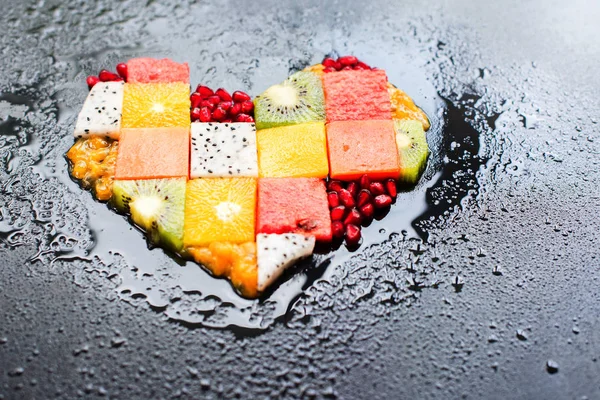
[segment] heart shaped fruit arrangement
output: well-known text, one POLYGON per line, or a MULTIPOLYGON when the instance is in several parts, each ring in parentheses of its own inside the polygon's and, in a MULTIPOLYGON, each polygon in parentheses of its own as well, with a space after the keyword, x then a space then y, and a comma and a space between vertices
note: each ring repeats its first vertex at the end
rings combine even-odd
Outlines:
POLYGON ((149 243, 201 264, 216 276, 228 278, 242 296, 256 298, 280 276, 283 270, 313 253, 316 243, 334 248, 344 241, 351 250, 361 243, 361 228, 386 212, 395 201, 398 185, 415 185, 424 167, 429 153, 425 132, 429 127, 429 120, 408 95, 388 82, 385 71, 369 67, 352 55, 335 59, 330 58, 296 73, 253 99, 242 91, 229 92, 200 85, 190 96, 189 66, 166 59, 137 58, 116 66, 117 74, 102 69, 98 77, 88 76, 89 94, 78 117, 74 133, 77 140, 67 154, 71 175, 92 192, 98 200, 108 201, 112 208, 125 215, 146 234, 149 243))

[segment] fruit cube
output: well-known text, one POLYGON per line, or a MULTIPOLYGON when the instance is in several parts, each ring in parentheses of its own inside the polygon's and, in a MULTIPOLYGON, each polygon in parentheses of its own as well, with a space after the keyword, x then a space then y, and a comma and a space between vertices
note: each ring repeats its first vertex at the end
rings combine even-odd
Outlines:
POLYGON ((213 178, 209 179, 195 179, 187 182, 184 230, 184 246, 206 246, 213 242, 221 242, 240 243, 254 241, 255 212, 256 200, 256 178, 213 178))
POLYGON ((399 160, 396 146, 394 126, 392 120, 370 120, 368 121, 342 121, 332 122, 327 125, 327 134, 330 169, 330 177, 334 179, 347 180, 359 179, 364 173, 375 179, 392 178, 397 179, 399 175, 399 160))
POLYGON ((332 236, 331 227, 331 222, 324 181, 317 178, 261 178, 258 183, 257 220, 257 234, 286 233, 296 233, 315 237, 317 241, 329 242, 332 236))
POLYGON ((114 139, 118 139, 120 133, 124 86, 124 82, 98 82, 91 90, 88 95, 80 113, 79 113, 74 132, 74 136, 78 138, 93 135, 103 135, 114 139))
POLYGON ((391 102, 387 87, 387 77, 384 70, 350 70, 323 74, 323 81, 325 96, 325 102, 327 122, 336 121, 359 120, 380 120, 391 119, 391 102))
POLYGON ((144 58, 134 58, 127 61, 127 80, 131 83, 157 83, 180 82, 189 84, 190 69, 187 63, 181 64, 166 58, 162 59, 144 58))
POLYGON ((122 129, 121 138, 119 143, 115 174, 115 179, 150 179, 176 177, 188 177, 189 143, 189 128, 132 128, 130 129, 122 129))
POLYGON ((122 128, 129 128, 177 127, 189 127, 190 123, 190 90, 188 84, 178 83, 136 84, 126 83, 124 90, 123 107, 122 128))
POLYGON ((325 126, 323 122, 315 122, 260 130, 257 133, 258 161, 260 177, 307 177, 326 178, 329 172, 325 126))
POLYGON ((191 165, 190 174, 191 178, 244 177, 258 177, 257 149, 256 144, 256 129, 254 124, 250 123, 191 123, 191 165))

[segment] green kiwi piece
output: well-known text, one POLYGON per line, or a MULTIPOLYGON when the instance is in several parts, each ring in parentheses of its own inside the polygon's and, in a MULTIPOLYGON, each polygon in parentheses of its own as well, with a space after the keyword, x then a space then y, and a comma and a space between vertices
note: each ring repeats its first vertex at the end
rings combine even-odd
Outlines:
POLYGON ((272 86, 254 99, 254 116, 257 129, 262 129, 308 122, 325 121, 324 93, 320 77, 309 71, 300 71, 290 76, 282 83, 272 86))
POLYGON ((421 174, 425 168, 429 152, 426 136, 421 122, 414 120, 395 120, 394 122, 396 137, 396 142, 398 150, 400 163, 400 176, 399 181, 409 185, 413 185, 417 183, 421 174))
POLYGON ((111 199, 111 205, 119 211, 129 215, 135 224, 145 231, 148 239, 154 245, 160 244, 175 252, 180 252, 183 246, 183 234, 186 178, 174 178, 172 179, 128 180, 118 180, 113 183, 113 195, 111 199))

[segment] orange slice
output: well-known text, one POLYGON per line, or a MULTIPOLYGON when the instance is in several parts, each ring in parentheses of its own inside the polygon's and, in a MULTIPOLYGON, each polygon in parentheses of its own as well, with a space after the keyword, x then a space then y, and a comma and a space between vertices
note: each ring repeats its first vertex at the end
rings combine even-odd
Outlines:
POLYGON ((388 91, 390 96, 392 107, 392 118, 399 120, 416 120, 421 122, 425 131, 427 131, 430 127, 430 122, 425 112, 416 105, 410 96, 390 83, 388 83, 388 91))
POLYGON ((122 125, 123 128, 179 127, 189 127, 191 122, 189 113, 190 105, 189 97, 190 93, 189 85, 184 83, 169 83, 135 84, 125 83, 123 104, 122 125))
POLYGON ((184 229, 184 246, 206 246, 213 242, 224 241, 235 243, 254 242, 255 209, 257 185, 256 178, 218 178, 216 179, 196 179, 188 181, 186 193, 186 199, 184 229))

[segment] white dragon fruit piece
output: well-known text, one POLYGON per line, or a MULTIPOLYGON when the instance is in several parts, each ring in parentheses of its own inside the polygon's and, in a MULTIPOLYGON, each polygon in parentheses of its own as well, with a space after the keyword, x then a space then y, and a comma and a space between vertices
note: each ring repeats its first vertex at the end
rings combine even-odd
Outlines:
POLYGON ((190 178, 252 177, 258 177, 258 168, 256 138, 256 129, 254 123, 191 123, 191 159, 190 178))
POLYGON ((312 255, 315 245, 315 237, 298 234, 293 234, 258 234, 256 239, 257 251, 258 281, 258 291, 262 291, 274 282, 282 274, 284 270, 293 265, 298 261, 312 255))
POLYGON ((78 138, 94 135, 103 135, 114 139, 118 139, 120 134, 122 109, 124 88, 124 82, 99 82, 93 86, 87 97, 82 109, 78 116, 74 136, 78 138))

